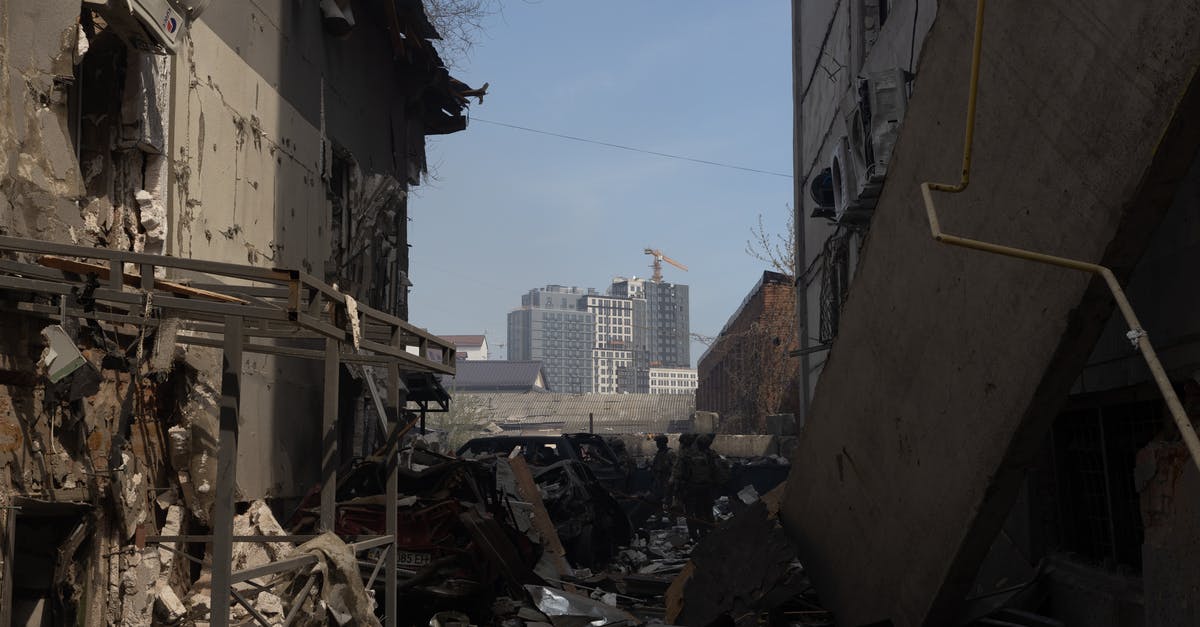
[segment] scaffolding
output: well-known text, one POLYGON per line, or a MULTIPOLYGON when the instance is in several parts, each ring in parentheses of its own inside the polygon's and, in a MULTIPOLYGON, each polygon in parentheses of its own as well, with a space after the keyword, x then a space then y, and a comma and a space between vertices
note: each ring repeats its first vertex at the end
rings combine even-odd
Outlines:
MULTIPOLYGON (((168 319, 179 324, 178 343, 222 349, 217 478, 211 536, 150 536, 146 540, 163 544, 197 542, 212 544, 212 626, 228 625, 230 601, 240 603, 260 624, 269 624, 232 586, 257 578, 309 566, 317 559, 306 555, 290 557, 249 570, 232 570, 233 543, 305 540, 315 536, 234 536, 233 531, 243 352, 320 360, 324 363, 322 420, 319 531, 334 532, 338 459, 337 427, 339 370, 343 363, 387 369, 387 406, 368 372, 367 377, 386 436, 386 535, 358 538, 349 545, 355 552, 384 547, 367 584, 372 584, 382 568, 386 579, 385 625, 397 624, 397 555, 394 541, 397 529, 398 453, 403 436, 417 421, 405 421, 402 373, 425 383, 425 393, 416 395, 422 429, 430 401, 447 410, 448 399, 427 391, 434 374, 454 374, 455 346, 395 316, 356 302, 353 298, 305 272, 95 248, 0 236, 0 291, 7 295, 6 310, 64 320, 85 319, 101 324, 155 328, 168 319), (171 279, 155 278, 160 270, 171 279)), ((311 578, 297 598, 303 598, 314 583, 311 578)), ((286 621, 295 618, 296 602, 286 621)))

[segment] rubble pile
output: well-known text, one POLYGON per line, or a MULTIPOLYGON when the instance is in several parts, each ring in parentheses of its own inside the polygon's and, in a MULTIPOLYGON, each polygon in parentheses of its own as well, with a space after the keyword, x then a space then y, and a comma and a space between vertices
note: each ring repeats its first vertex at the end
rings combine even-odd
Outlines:
MULTIPOLYGON (((396 544, 355 548, 356 540, 387 537, 387 463, 383 457, 357 458, 339 470, 333 532, 319 533, 320 495, 317 486, 285 517, 262 499, 240 505, 233 526, 233 573, 259 569, 260 575, 234 582, 230 608, 212 608, 213 576, 210 542, 216 480, 216 441, 220 399, 215 382, 170 356, 176 351, 170 338, 138 337, 134 357, 89 330, 51 328, 41 368, 55 381, 48 391, 62 401, 48 423, 61 436, 35 448, 46 471, 17 478, 79 507, 78 525, 47 531, 47 544, 60 546, 54 578, 65 599, 97 607, 107 623, 139 626, 204 624, 221 611, 240 624, 380 625, 387 582, 385 554, 395 550, 399 624, 539 626, 706 624, 727 618, 740 625, 799 606, 797 617, 825 616, 809 597, 804 575, 767 502, 752 482, 713 503, 719 527, 698 544, 689 537, 688 518, 661 510, 613 461, 599 454, 578 458, 527 460, 519 450, 464 459, 429 450, 421 438, 410 438, 396 459, 398 479, 396 544), (105 556, 98 579, 78 566, 82 548, 105 556), (102 592, 88 596, 88 586, 99 580, 102 592), (94 507, 109 509, 113 516, 91 515, 94 507)), ((598 437, 587 435, 578 441, 598 447, 598 437)), ((787 624, 827 624, 786 617, 787 624)))

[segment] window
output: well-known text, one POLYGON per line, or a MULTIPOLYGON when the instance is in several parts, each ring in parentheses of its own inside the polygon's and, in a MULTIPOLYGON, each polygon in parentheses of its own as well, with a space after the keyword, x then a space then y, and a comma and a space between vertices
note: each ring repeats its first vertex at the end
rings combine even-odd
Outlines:
POLYGON ((821 266, 820 317, 819 339, 823 343, 831 342, 837 335, 841 310, 848 293, 849 273, 849 242, 850 234, 835 234, 826 240, 822 253, 821 266))

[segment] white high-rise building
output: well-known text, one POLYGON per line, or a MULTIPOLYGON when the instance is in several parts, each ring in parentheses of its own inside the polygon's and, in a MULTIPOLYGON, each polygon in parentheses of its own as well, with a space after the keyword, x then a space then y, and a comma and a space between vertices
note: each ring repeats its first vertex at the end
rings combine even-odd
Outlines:
POLYGON ((589 294, 586 298, 587 311, 593 314, 595 322, 594 344, 592 349, 593 379, 592 392, 599 393, 634 392, 636 379, 634 368, 634 355, 633 351, 635 334, 633 299, 608 295, 589 294))

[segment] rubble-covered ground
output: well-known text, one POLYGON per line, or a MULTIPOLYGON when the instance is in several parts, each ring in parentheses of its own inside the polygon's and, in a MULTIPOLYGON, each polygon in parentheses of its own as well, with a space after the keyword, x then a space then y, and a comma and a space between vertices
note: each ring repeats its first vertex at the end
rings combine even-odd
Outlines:
MULTIPOLYGON (((689 540, 688 519, 679 512, 649 506, 648 493, 627 494, 605 489, 584 463, 570 460, 532 467, 518 453, 461 460, 418 447, 402 451, 398 534, 401 625, 556 625, 726 624, 833 625, 831 618, 819 605, 777 520, 779 488, 762 497, 750 483, 713 502, 718 525, 695 545, 689 540), (627 511, 652 512, 637 529, 630 525, 627 511)), ((362 459, 340 476, 336 532, 345 537, 375 535, 385 529, 383 460, 362 459)), ((384 590, 373 553, 359 556, 360 574, 367 580, 366 603, 378 614, 384 590)), ((293 534, 312 530, 317 514, 315 494, 301 504, 288 523, 293 534)), ((273 590, 266 600, 272 610, 279 596, 285 612, 291 602, 273 590)))

